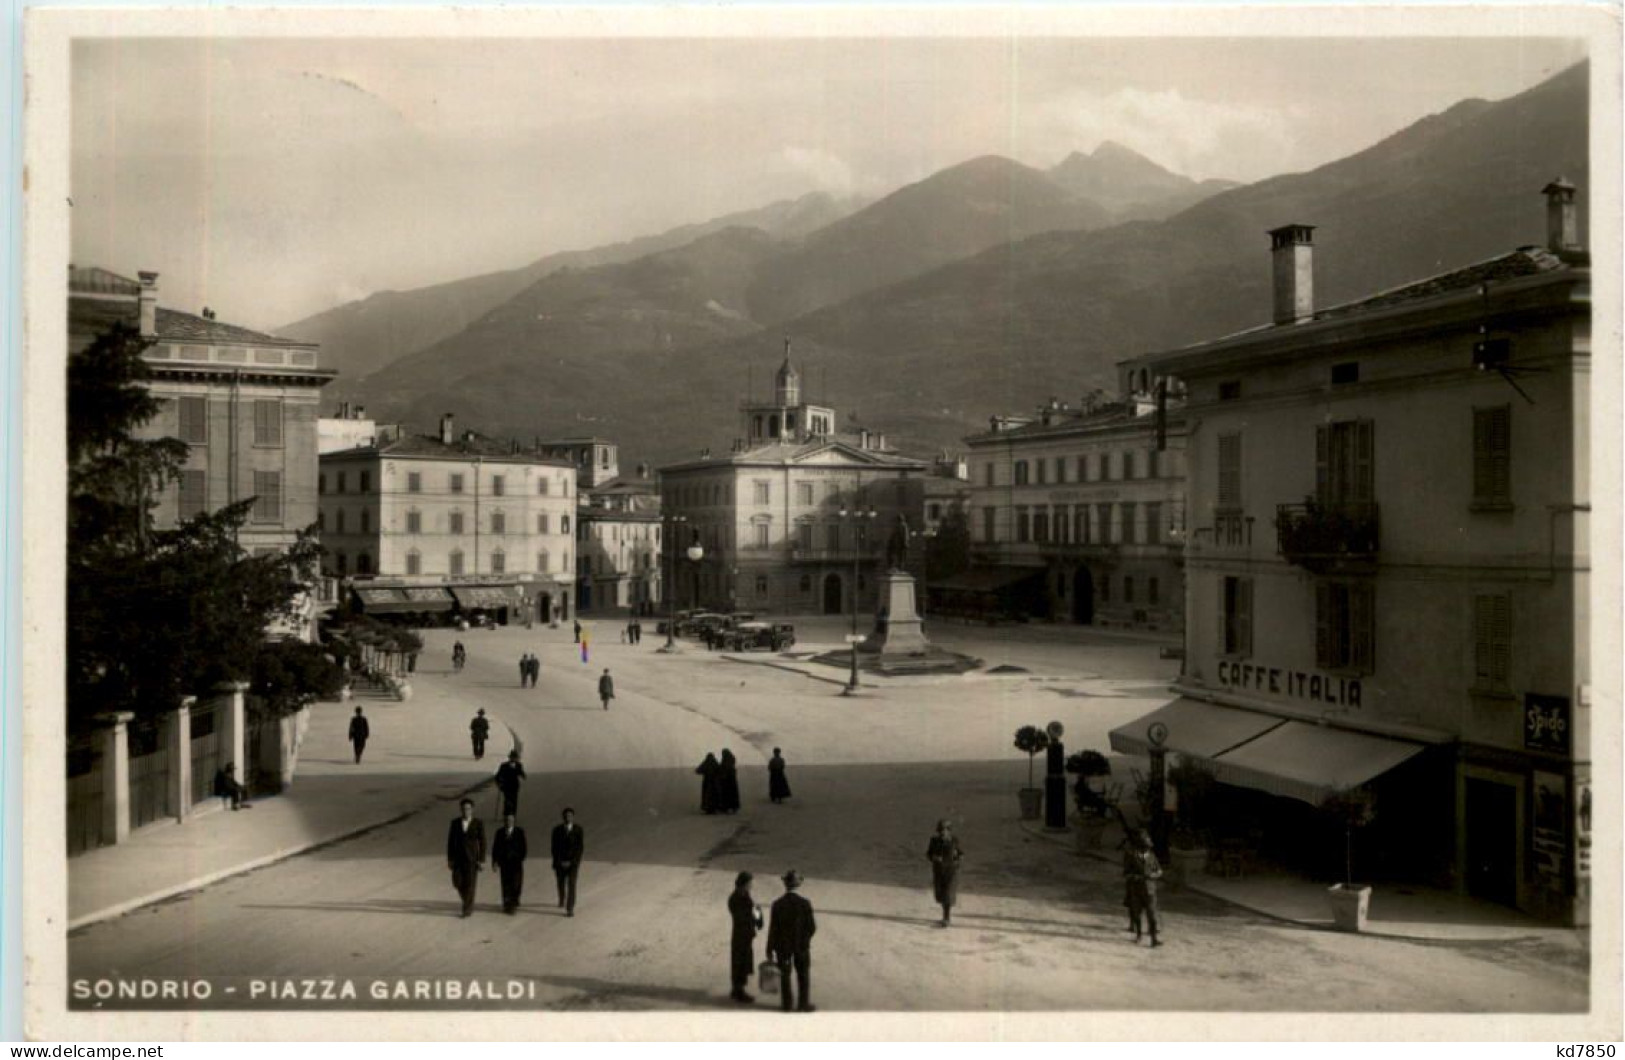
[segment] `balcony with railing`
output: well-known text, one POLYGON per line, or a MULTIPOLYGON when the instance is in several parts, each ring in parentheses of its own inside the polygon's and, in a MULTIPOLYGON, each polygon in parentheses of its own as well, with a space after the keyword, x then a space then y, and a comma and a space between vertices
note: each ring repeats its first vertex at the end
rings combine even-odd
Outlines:
POLYGON ((1375 562, 1379 545, 1378 506, 1370 502, 1323 502, 1310 499, 1301 504, 1283 504, 1277 506, 1276 525, 1279 551, 1289 563, 1317 572, 1361 567, 1375 562))

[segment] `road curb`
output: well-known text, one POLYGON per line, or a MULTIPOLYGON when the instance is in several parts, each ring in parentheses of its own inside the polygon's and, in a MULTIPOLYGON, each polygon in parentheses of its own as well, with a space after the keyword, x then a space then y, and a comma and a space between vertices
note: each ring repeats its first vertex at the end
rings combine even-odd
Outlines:
MULTIPOLYGON (((68 934, 208 887, 236 876, 247 874, 291 858, 356 838, 366 834, 398 823, 432 808, 437 804, 469 797, 495 784, 492 776, 450 795, 435 797, 383 820, 357 826, 336 835, 322 837, 283 848, 266 855, 113 905, 69 921, 66 929, 68 934)), ((519 740, 513 729, 504 723, 517 747, 519 740)))
MULTIPOLYGON (((1302 920, 1274 912, 1186 882, 1180 885, 1182 890, 1197 894, 1237 909, 1281 923, 1304 929, 1337 934, 1351 934, 1366 938, 1438 945, 1467 946, 1498 945, 1513 942, 1540 941, 1541 935, 1526 934, 1487 939, 1479 938, 1453 938, 1406 934, 1388 931, 1342 932, 1329 923, 1302 920)), ((1058 845, 1068 845, 1062 834, 1048 831, 1023 821, 1019 824, 1026 833, 1058 845)), ((1080 856, 1107 863, 1114 863, 1116 859, 1107 853, 1079 851, 1072 845, 1073 852, 1080 856)))

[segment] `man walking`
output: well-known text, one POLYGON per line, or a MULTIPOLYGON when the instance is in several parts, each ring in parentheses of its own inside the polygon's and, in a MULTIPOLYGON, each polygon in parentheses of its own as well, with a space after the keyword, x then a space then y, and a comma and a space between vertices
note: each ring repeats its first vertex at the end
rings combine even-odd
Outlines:
POLYGON ((1127 904, 1131 925, 1136 943, 1142 938, 1142 918, 1150 936, 1150 946, 1160 947, 1159 934, 1158 882, 1162 876, 1162 870, 1155 853, 1152 838, 1148 830, 1141 829, 1127 840, 1123 863, 1127 904))
POLYGON ((363 707, 357 706, 349 723, 348 738, 354 749, 354 760, 356 764, 360 763, 366 743, 370 735, 370 726, 368 720, 363 716, 363 707))
POLYGON ((523 864, 529 853, 524 829, 517 827, 515 814, 510 811, 505 814, 503 825, 497 832, 492 842, 491 859, 493 866, 499 870, 503 912, 510 915, 515 913, 520 903, 523 884, 523 864))
POLYGON ((482 822, 474 817, 474 802, 465 797, 460 804, 460 816, 452 821, 448 832, 447 847, 447 860, 454 887, 462 899, 461 917, 471 916, 475 900, 478 874, 482 869, 486 854, 486 842, 482 822))
POLYGON ((490 725, 485 716, 485 711, 482 707, 470 724, 470 730, 474 759, 482 760, 486 742, 488 738, 490 725))
POLYGON ((797 1011, 810 1013, 816 1011, 810 1000, 810 943, 816 929, 812 904, 796 892, 804 880, 793 868, 782 877, 786 893, 772 904, 767 946, 768 956, 780 966, 781 1007, 784 1012, 792 1011, 790 973, 793 965, 797 982, 797 1011))
POLYGON ((580 644, 581 636, 582 628, 579 620, 573 620, 573 627, 574 643, 580 644))
POLYGON ((541 661, 539 655, 533 654, 530 656, 529 669, 530 685, 533 689, 536 687, 541 667, 541 661))
POLYGON ((614 685, 609 669, 605 668, 598 682, 598 691, 604 711, 608 711, 610 699, 615 698, 614 685))
POLYGON ((530 675, 530 655, 526 653, 521 656, 518 664, 521 683, 522 688, 527 687, 530 675))
POLYGON ((763 923, 763 916, 760 907, 754 903, 750 890, 753 875, 748 872, 740 872, 736 878, 735 890, 730 894, 727 904, 732 924, 730 944, 731 972, 731 999, 741 1003, 751 1003, 755 998, 744 990, 754 968, 753 940, 763 923))
POLYGON ((517 814, 519 792, 521 784, 526 778, 526 772, 520 760, 520 751, 515 749, 509 752, 508 759, 498 769, 495 776, 496 785, 502 796, 502 816, 509 817, 517 814))
POLYGON ((574 810, 567 807, 562 811, 562 823, 554 827, 551 836, 551 855, 558 888, 559 907, 565 908, 567 917, 573 917, 576 898, 577 879, 584 848, 583 829, 574 823, 574 810))

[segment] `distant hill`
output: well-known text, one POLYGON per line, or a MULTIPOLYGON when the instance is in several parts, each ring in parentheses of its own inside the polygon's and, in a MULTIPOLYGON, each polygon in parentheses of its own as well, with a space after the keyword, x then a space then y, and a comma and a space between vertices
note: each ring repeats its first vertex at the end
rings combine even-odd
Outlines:
POLYGON ((1105 141, 1089 154, 1073 152, 1047 172, 1054 181, 1078 196, 1091 200, 1112 214, 1115 220, 1155 220, 1170 216, 1214 194, 1239 186, 1237 182, 1213 179, 1199 182, 1170 171, 1131 149, 1111 141, 1105 141))
MULTIPOLYGON (((919 228, 902 223, 873 236, 863 230, 913 209, 884 200, 812 235, 789 255, 800 267, 788 270, 784 246, 765 232, 728 231, 649 260, 551 278, 489 318, 360 384, 375 409, 425 425, 450 410, 487 430, 524 436, 591 431, 620 441, 623 465, 693 456, 702 448, 725 449, 736 432, 736 407, 752 378, 760 395, 789 335, 811 394, 922 452, 953 444, 995 412, 1026 409, 1053 394, 1074 398, 1094 387, 1116 388, 1114 362, 1142 352, 1196 341, 1267 321, 1270 311, 1268 229, 1291 222, 1316 225, 1316 302, 1327 306, 1544 239, 1543 185, 1558 174, 1588 187, 1588 69, 1582 65, 1507 101, 1466 101, 1336 163, 1219 193, 1161 221, 1134 221, 1100 229, 1051 231, 1008 242, 762 328, 757 324, 817 297, 796 284, 828 281, 833 262, 860 267, 841 247, 866 245, 896 263, 923 252, 891 246, 919 228)), ((1081 201, 1049 176, 1002 160, 978 160, 949 184, 972 194, 934 201, 982 201, 1008 232, 1045 211, 1081 201)), ((935 214, 923 208, 914 223, 929 226, 935 214)))
POLYGON ((1039 232, 1097 227, 1111 219, 1108 210, 1071 192, 1039 171, 1002 157, 984 156, 935 173, 809 235, 800 246, 768 263, 748 294, 752 315, 764 323, 782 321, 864 291, 875 289, 992 247, 1039 232))
POLYGON ((604 247, 551 254, 523 267, 410 290, 380 292, 273 330, 278 335, 322 344, 322 364, 339 369, 341 378, 328 388, 327 400, 350 395, 359 377, 461 331, 538 280, 562 268, 580 269, 629 261, 683 245, 719 230, 742 226, 759 228, 782 239, 795 239, 824 226, 862 205, 860 200, 838 200, 824 193, 813 194, 604 247))

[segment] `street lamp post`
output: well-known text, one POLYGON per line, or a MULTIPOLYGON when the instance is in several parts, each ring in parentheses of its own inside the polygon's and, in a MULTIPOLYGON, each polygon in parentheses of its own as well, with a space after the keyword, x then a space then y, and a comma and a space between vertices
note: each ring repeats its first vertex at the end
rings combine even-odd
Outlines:
POLYGON ((676 528, 687 522, 686 517, 679 515, 663 517, 663 537, 662 546, 665 557, 668 574, 667 584, 665 588, 668 617, 667 626, 667 641, 662 651, 669 653, 676 652, 675 638, 676 566, 676 552, 673 544, 676 528))
POLYGON ((849 696, 856 694, 859 686, 858 673, 858 646, 861 638, 858 633, 858 591, 859 565, 867 538, 867 528, 877 516, 877 512, 872 508, 865 510, 853 509, 840 509, 839 518, 853 528, 853 562, 851 591, 852 595, 851 612, 851 631, 848 638, 851 648, 851 657, 849 682, 841 694, 849 696))
POLYGON ((695 573, 693 577, 694 585, 694 596, 693 603, 696 610, 700 606, 699 602, 700 590, 699 582, 700 570, 699 563, 703 559, 705 551, 699 540, 699 534, 696 529, 693 536, 692 542, 686 551, 686 555, 695 565, 695 573))

